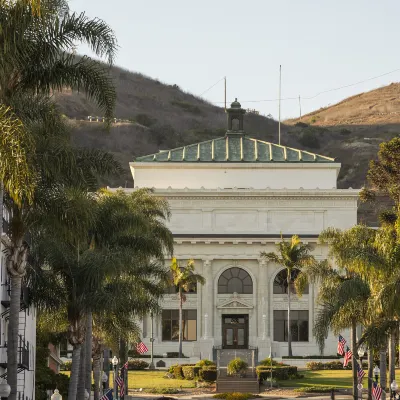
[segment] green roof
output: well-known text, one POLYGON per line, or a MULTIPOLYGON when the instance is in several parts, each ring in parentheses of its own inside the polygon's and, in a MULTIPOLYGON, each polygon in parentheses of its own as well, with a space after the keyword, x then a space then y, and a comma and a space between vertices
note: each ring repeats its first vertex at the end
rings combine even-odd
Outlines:
POLYGON ((246 137, 242 134, 228 134, 224 137, 218 138, 211 140, 185 146, 170 150, 161 151, 158 153, 136 158, 135 162, 253 162, 266 163, 275 162, 280 163, 285 162, 289 163, 296 162, 300 162, 304 163, 311 162, 334 162, 333 158, 327 157, 301 150, 279 145, 264 141, 246 137))

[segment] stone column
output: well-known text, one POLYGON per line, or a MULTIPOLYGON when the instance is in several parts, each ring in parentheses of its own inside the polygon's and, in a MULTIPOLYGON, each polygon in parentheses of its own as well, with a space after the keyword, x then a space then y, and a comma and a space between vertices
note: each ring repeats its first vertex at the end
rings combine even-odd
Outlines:
POLYGON ((266 329, 265 335, 269 337, 268 331, 268 327, 265 325, 263 316, 265 315, 268 321, 269 314, 268 293, 267 263, 265 259, 261 258, 262 259, 258 259, 259 267, 259 271, 258 278, 259 276, 257 301, 258 305, 257 315, 258 323, 258 337, 262 337, 265 329, 266 329))
POLYGON ((213 325, 214 317, 214 286, 212 266, 212 260, 203 260, 203 271, 205 280, 205 284, 203 288, 202 295, 202 308, 203 312, 201 316, 202 321, 204 321, 203 330, 203 339, 209 339, 213 338, 214 334, 214 323, 213 325))

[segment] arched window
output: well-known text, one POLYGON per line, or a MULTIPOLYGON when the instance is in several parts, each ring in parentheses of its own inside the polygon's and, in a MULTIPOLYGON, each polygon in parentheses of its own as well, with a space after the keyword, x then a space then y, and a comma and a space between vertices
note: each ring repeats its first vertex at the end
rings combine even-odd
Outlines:
POLYGON ((223 272, 218 281, 218 294, 229 294, 233 293, 246 294, 253 294, 253 287, 252 280, 249 274, 244 270, 240 268, 234 267, 235 268, 230 268, 223 272))
MULTIPOLYGON (((273 285, 273 293, 276 294, 286 294, 288 289, 287 274, 287 270, 283 268, 276 276, 273 285)), ((296 279, 300 272, 298 269, 293 269, 292 272, 290 288, 291 288, 291 293, 296 293, 296 291, 293 283, 295 279, 296 279)), ((308 284, 303 291, 304 294, 308 294, 309 291, 308 284)))

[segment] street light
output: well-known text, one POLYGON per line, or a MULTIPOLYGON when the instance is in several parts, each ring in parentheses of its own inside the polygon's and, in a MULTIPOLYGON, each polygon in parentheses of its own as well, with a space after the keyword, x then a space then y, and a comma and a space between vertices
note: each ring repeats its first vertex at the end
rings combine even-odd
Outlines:
POLYGON ((358 350, 358 355, 360 359, 361 364, 362 364, 362 360, 365 353, 364 349, 360 347, 358 350))
POLYGON ((117 379, 117 366, 119 362, 118 358, 115 355, 112 360, 112 364, 114 368, 114 390, 115 398, 118 399, 117 384, 116 377, 117 379))
POLYGON ((395 396, 398 389, 398 385, 395 380, 393 380, 390 386, 391 390, 391 398, 395 399, 395 396))
POLYGON ((85 390, 84 396, 85 400, 88 400, 90 396, 90 395, 87 389, 85 389, 85 390))
POLYGON ((363 387, 362 383, 360 383, 357 385, 359 396, 359 398, 362 399, 362 393, 363 387))
POLYGON ((374 373, 376 383, 378 383, 379 373, 380 375, 380 370, 378 366, 376 365, 373 370, 373 375, 374 373))
POLYGON ((103 389, 103 394, 105 394, 106 384, 108 380, 108 378, 107 374, 103 371, 102 377, 103 389))
POLYGON ((10 385, 6 382, 2 380, 0 383, 0 397, 3 398, 8 398, 9 394, 10 396, 11 389, 10 385))
POLYGON ((51 400, 62 400, 62 398, 61 394, 60 394, 58 389, 55 389, 53 395, 51 396, 51 400))

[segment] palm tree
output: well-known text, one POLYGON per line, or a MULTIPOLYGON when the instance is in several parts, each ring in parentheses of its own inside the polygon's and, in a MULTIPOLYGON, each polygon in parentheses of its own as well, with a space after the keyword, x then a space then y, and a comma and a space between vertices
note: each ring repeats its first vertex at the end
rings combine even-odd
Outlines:
POLYGON ((194 273, 195 269, 193 260, 189 260, 186 265, 187 266, 181 267, 175 257, 172 260, 170 268, 172 275, 172 281, 175 286, 178 290, 179 302, 179 331, 178 335, 179 345, 179 358, 183 357, 182 356, 183 324, 182 318, 183 310, 183 304, 186 300, 186 293, 193 289, 198 283, 204 285, 205 281, 204 277, 199 274, 194 273))
POLYGON ((296 278, 295 275, 299 270, 301 274, 302 268, 308 265, 311 265, 315 263, 314 257, 310 254, 311 248, 308 244, 303 244, 297 235, 294 235, 289 242, 285 241, 282 236, 281 242, 277 246, 277 253, 269 252, 271 253, 261 252, 261 257, 265 258, 266 260, 271 261, 281 266, 286 269, 287 289, 288 299, 287 322, 288 348, 288 356, 292 356, 292 347, 291 324, 290 314, 291 308, 291 291, 292 285, 296 278))
POLYGON ((114 161, 112 157, 102 152, 76 149, 69 144, 69 133, 68 128, 52 103, 45 98, 35 96, 34 100, 24 97, 15 100, 14 107, 26 122, 27 127, 31 133, 31 146, 27 155, 36 183, 34 192, 35 202, 31 203, 27 197, 23 197, 23 201, 18 205, 7 194, 4 198, 5 205, 10 211, 11 218, 8 231, 9 241, 6 246, 7 267, 11 280, 10 317, 8 329, 8 355, 7 378, 11 388, 10 399, 15 399, 17 382, 18 328, 18 318, 20 307, 21 282, 26 272, 28 249, 27 234, 37 231, 57 231, 62 232, 67 236, 74 231, 76 235, 81 235, 85 227, 85 221, 89 221, 92 215, 92 209, 87 206, 87 195, 77 195, 83 191, 79 187, 91 188, 99 175, 104 175, 105 171, 112 172, 120 171, 120 165, 114 161))
POLYGON ((115 90, 107 69, 100 63, 88 57, 75 57, 72 53, 76 43, 86 43, 98 57, 105 57, 111 65, 116 51, 116 40, 113 31, 102 21, 98 19, 91 20, 83 14, 69 13, 65 0, 40 0, 40 13, 35 12, 34 5, 39 3, 34 0, 16 0, 0 2, 0 89, 0 131, 2 132, 0 170, 0 179, 9 195, 19 204, 26 199, 32 201, 34 188, 36 181, 27 156, 31 144, 30 133, 25 121, 12 106, 16 97, 41 93, 47 96, 66 87, 85 92, 104 112, 108 122, 111 118, 115 102, 115 90))

